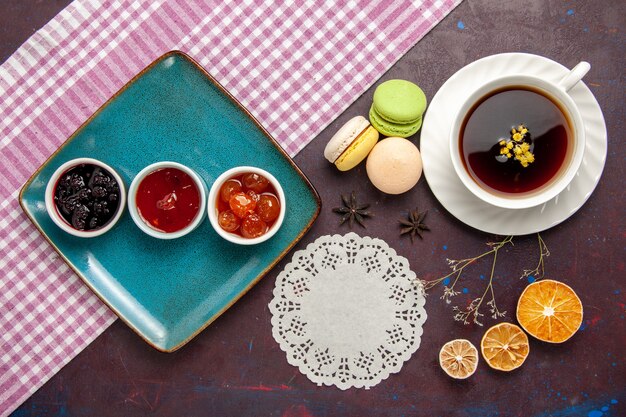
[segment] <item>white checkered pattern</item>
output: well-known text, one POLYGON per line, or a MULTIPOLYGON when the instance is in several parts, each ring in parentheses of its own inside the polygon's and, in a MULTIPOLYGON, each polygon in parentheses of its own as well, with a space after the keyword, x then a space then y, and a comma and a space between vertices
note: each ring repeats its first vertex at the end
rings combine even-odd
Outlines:
POLYGON ((277 2, 269 0, 205 1, 171 0, 76 0, 30 39, 0 67, 0 201, 0 341, 0 416, 7 415, 113 322, 114 316, 79 280, 30 223, 17 203, 18 191, 27 179, 90 115, 146 65, 171 49, 181 49, 196 59, 254 114, 291 156, 297 153, 462 0, 318 1, 277 2))

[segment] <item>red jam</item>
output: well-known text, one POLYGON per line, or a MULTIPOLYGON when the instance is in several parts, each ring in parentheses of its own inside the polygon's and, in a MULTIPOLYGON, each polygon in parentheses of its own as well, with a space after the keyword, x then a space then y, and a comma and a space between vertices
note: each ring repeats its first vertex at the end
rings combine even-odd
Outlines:
POLYGON ((138 211, 144 222, 156 230, 167 233, 171 233, 184 229, 193 221, 198 213, 200 205, 200 193, 193 179, 186 173, 176 168, 163 168, 148 174, 139 184, 136 195, 136 203, 138 211))
POLYGON ((255 173, 244 173, 228 179, 221 187, 216 206, 218 214, 218 223, 223 230, 233 233, 245 238, 256 238, 265 234, 275 223, 280 213, 280 203, 277 192, 267 178, 255 173))

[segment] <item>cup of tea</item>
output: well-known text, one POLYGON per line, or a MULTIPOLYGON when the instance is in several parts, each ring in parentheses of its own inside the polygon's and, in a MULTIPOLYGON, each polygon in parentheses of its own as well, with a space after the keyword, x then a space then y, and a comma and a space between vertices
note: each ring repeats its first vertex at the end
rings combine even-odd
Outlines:
POLYGON ((582 162, 585 148, 585 130, 580 111, 568 92, 583 78, 590 68, 588 62, 581 62, 560 80, 551 80, 537 76, 521 74, 503 76, 492 80, 476 88, 462 104, 454 120, 449 139, 451 158, 456 173, 467 189, 479 198, 492 205, 510 209, 522 209, 543 204, 561 193, 574 178, 582 162))

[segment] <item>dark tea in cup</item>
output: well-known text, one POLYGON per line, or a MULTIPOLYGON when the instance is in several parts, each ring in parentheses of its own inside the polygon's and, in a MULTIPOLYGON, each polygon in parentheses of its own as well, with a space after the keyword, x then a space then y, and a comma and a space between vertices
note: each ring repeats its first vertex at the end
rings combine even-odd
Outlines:
POLYGON ((495 77, 486 83, 475 86, 462 102, 456 113, 449 137, 451 162, 458 177, 468 191, 488 204, 508 209, 524 209, 546 203, 563 192, 577 174, 585 152, 585 129, 579 108, 569 92, 575 87, 590 68, 589 63, 581 62, 558 81, 527 74, 517 74, 495 77))
POLYGON ((489 192, 514 197, 539 192, 558 178, 565 171, 574 149, 572 124, 561 104, 542 90, 525 85, 511 85, 491 91, 476 101, 463 120, 459 134, 459 153, 466 171, 479 186, 489 192))

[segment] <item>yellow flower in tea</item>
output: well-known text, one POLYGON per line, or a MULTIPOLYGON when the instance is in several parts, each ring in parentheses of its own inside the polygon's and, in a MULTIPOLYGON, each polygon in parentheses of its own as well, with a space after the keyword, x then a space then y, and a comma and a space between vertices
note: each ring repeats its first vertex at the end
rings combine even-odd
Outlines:
POLYGON ((500 155, 504 155, 509 159, 514 156, 515 160, 519 161, 523 168, 535 161, 534 155, 530 150, 530 135, 527 127, 521 124, 512 128, 510 134, 510 139, 500 139, 498 143, 500 147, 500 155))

